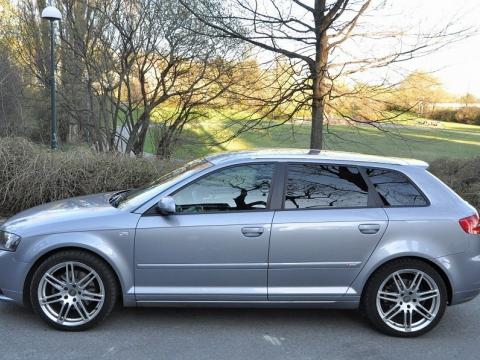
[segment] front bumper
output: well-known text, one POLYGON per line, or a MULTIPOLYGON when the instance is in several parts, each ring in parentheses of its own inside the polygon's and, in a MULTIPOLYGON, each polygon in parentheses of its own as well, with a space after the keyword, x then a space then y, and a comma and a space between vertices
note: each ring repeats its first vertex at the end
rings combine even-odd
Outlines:
POLYGON ((23 303, 23 290, 24 282, 30 268, 31 264, 16 261, 15 257, 15 253, 6 251, 0 251, 0 301, 14 303, 22 305, 23 303))

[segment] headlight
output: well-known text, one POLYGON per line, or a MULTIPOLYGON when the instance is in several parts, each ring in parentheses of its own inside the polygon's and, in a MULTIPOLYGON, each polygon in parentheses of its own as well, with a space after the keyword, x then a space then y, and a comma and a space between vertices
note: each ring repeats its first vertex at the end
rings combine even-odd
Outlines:
POLYGON ((18 235, 11 233, 3 231, 0 231, 0 250, 13 251, 15 251, 21 239, 18 235))

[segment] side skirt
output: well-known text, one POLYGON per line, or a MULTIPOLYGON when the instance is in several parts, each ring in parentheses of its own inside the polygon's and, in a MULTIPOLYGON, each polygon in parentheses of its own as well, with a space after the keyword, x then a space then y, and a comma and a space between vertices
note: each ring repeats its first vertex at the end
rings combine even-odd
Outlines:
POLYGON ((234 301, 165 301, 137 301, 137 306, 140 307, 216 307, 220 308, 224 307, 239 308, 310 308, 355 309, 359 307, 359 300, 349 301, 246 301, 242 302, 234 301))

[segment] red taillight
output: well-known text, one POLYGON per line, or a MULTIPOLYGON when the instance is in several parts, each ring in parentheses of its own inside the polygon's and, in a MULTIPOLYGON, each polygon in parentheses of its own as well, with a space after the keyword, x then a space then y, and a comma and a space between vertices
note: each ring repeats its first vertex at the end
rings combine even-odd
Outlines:
POLYGON ((478 213, 473 215, 459 220, 459 223, 462 228, 466 233, 473 234, 480 234, 480 221, 478 213))

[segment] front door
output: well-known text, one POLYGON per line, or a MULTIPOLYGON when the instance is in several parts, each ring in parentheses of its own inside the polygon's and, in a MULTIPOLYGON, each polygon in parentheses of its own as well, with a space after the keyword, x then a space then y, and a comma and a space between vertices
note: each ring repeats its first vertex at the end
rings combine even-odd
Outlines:
POLYGON ((142 216, 138 224, 135 241, 135 289, 137 301, 141 302, 170 301, 246 301, 258 300, 263 301, 267 299, 267 272, 269 241, 273 212, 269 208, 272 179, 275 165, 270 163, 264 164, 255 163, 235 166, 217 170, 196 180, 172 194, 176 204, 176 213, 172 215, 151 214, 142 216))
POLYGON ((314 301, 339 299, 345 294, 354 292, 348 288, 379 242, 387 226, 387 217, 383 209, 376 207, 372 189, 366 183, 359 169, 353 166, 327 165, 311 163, 303 164, 289 164, 283 209, 276 212, 272 226, 269 273, 269 300, 291 300, 314 301))

